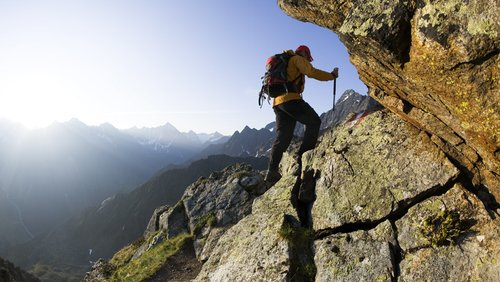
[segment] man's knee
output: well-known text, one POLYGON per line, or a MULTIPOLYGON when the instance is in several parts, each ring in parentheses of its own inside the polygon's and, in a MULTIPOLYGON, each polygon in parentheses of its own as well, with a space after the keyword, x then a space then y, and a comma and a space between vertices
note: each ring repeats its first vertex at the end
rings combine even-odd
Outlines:
POLYGON ((278 151, 282 152, 286 151, 288 147, 291 142, 291 138, 288 138, 288 136, 282 136, 278 135, 273 143, 273 151, 278 151))

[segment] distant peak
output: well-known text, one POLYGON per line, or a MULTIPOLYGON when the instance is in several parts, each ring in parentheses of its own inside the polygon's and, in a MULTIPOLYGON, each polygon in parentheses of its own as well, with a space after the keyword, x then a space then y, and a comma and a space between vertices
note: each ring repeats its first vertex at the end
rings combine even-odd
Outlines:
POLYGON ((116 129, 111 123, 105 122, 107 123, 104 123, 98 126, 101 128, 105 129, 109 129, 116 130, 116 129))
POLYGON ((10 120, 5 118, 0 117, 0 126, 4 127, 15 128, 22 129, 26 129, 26 128, 23 124, 16 122, 10 120))
POLYGON ((180 132, 175 126, 168 122, 166 123, 162 126, 160 126, 160 128, 166 130, 179 132, 180 134, 180 132))
POLYGON ((71 118, 71 119, 64 123, 62 124, 66 124, 71 126, 75 126, 86 127, 87 125, 78 119, 76 118, 71 118))
POLYGON ((82 123, 79 119, 75 118, 70 118, 72 119, 68 120, 68 123, 82 123))
POLYGON ((358 95, 362 95, 360 94, 354 90, 352 89, 348 89, 347 91, 346 89, 342 95, 343 96, 358 95))
POLYGON ((249 126, 245 126, 243 130, 241 131, 243 132, 252 131, 252 130, 249 126))
POLYGON ((344 92, 338 100, 337 100, 336 104, 342 103, 343 102, 347 100, 353 98, 351 97, 356 97, 363 96, 354 90, 350 89, 349 89, 345 91, 344 92))

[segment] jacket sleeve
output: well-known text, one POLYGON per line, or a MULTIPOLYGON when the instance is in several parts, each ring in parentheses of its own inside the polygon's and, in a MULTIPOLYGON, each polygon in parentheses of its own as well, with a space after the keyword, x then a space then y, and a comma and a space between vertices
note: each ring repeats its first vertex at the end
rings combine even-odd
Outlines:
POLYGON ((329 72, 328 72, 314 68, 311 63, 304 58, 300 56, 294 56, 295 60, 295 64, 300 73, 304 74, 310 78, 316 79, 317 80, 324 81, 333 80, 334 76, 329 72))

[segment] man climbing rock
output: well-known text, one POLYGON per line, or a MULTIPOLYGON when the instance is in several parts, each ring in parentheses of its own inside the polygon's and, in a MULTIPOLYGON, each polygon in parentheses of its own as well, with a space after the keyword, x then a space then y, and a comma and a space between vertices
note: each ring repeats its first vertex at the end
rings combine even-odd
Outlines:
POLYGON ((304 89, 305 81, 305 76, 322 81, 335 80, 338 76, 338 68, 331 72, 323 71, 315 68, 310 64, 313 60, 309 48, 304 45, 300 45, 295 51, 289 50, 285 51, 294 55, 288 60, 287 71, 287 80, 294 83, 296 91, 292 91, 284 93, 273 100, 273 108, 276 118, 276 138, 273 144, 267 173, 265 178, 266 182, 275 183, 282 177, 279 171, 279 164, 282 158, 283 153, 286 151, 292 140, 295 126, 297 121, 305 125, 304 139, 295 157, 298 165, 295 174, 299 175, 301 167, 301 158, 303 153, 314 148, 317 142, 321 121, 318 115, 312 107, 302 99, 302 93, 304 89))

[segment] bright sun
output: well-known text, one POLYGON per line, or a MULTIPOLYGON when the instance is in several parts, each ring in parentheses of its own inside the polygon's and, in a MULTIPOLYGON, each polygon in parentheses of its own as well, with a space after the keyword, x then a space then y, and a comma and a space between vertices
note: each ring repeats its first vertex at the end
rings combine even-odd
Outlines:
POLYGON ((12 121, 21 123, 29 128, 45 127, 46 126, 56 119, 57 107, 48 101, 34 95, 21 95, 23 96, 9 97, 2 97, 1 115, 12 121))
POLYGON ((53 79, 46 76, 41 75, 37 77, 31 77, 22 82, 12 81, 3 87, 0 96, 0 115, 12 121, 21 123, 29 128, 35 128, 44 127, 50 124, 56 120, 71 118, 71 109, 68 108, 67 99, 63 93, 62 85, 53 79))

